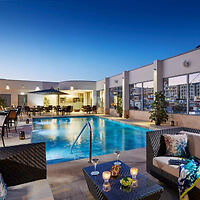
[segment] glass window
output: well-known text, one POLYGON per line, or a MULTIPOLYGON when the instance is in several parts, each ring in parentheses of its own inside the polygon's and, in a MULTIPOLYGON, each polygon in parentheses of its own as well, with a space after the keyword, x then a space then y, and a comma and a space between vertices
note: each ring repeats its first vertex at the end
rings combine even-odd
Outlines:
POLYGON ((121 100, 122 100, 122 87, 117 87, 113 88, 110 88, 110 108, 114 108, 114 106, 116 106, 118 101, 121 100))
POLYGON ((99 107, 103 108, 104 106, 104 90, 100 90, 102 91, 97 91, 97 107, 99 107))
POLYGON ((144 110, 150 110, 153 102, 154 100, 154 90, 153 81, 147 81, 149 82, 145 82, 143 83, 144 99, 144 110))
POLYGON ((129 86, 130 94, 130 109, 138 110, 142 110, 142 83, 135 83, 137 84, 132 84, 129 86))
POLYGON ((198 114, 199 116, 200 112, 200 73, 193 73, 195 74, 190 74, 189 77, 189 85, 190 95, 189 93, 190 97, 189 110, 189 114, 198 114))
POLYGON ((164 79, 164 91, 166 100, 168 103, 167 107, 167 111, 171 113, 186 113, 187 109, 186 110, 187 104, 187 77, 185 74, 184 76, 180 76, 169 78, 164 79))

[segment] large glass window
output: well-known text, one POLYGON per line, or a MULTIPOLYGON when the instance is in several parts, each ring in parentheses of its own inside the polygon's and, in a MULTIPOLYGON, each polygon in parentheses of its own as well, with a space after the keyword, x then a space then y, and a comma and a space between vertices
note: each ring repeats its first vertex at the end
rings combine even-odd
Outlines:
POLYGON ((149 82, 145 82, 143 83, 144 99, 144 110, 150 110, 154 99, 154 90, 153 81, 147 81, 149 82))
POLYGON ((200 73, 193 73, 195 74, 190 74, 189 77, 189 85, 190 93, 189 110, 189 114, 200 114, 200 73))
POLYGON ((168 103, 167 107, 167 111, 170 113, 186 113, 187 111, 187 77, 185 74, 184 76, 180 76, 169 78, 164 79, 164 91, 166 100, 168 103))
POLYGON ((99 90, 101 91, 97 91, 97 107, 99 107, 103 108, 104 106, 104 90, 99 90))
POLYGON ((137 84, 132 84, 129 86, 130 94, 130 109, 138 110, 142 110, 142 83, 135 83, 137 84))
POLYGON ((117 105, 118 101, 121 101, 122 99, 122 87, 113 87, 115 88, 110 88, 110 107, 113 108, 117 105))

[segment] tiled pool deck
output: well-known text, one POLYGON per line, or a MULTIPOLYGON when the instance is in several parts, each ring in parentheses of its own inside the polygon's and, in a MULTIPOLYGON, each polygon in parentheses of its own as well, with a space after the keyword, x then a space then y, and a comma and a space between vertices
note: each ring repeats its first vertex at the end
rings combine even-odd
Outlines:
MULTIPOLYGON (((83 160, 78 160, 67 162, 49 165, 47 167, 47 174, 48 180, 52 190, 55 200, 92 200, 93 198, 89 192, 82 172, 82 168, 90 165, 87 159, 81 159, 83 160)), ((136 149, 122 152, 121 151, 120 159, 127 164, 139 168, 140 172, 144 174, 150 178, 159 182, 146 172, 146 157, 145 153, 146 149, 145 148, 136 149)), ((25 130, 26 134, 26 140, 19 140, 18 135, 12 130, 7 139, 5 136, 5 142, 7 146, 30 143, 31 141, 31 137, 32 125, 26 125, 22 122, 20 122, 18 128, 18 132, 21 130, 25 130)), ((140 126, 153 129, 158 129, 152 123, 143 121, 137 121, 129 120, 113 117, 105 116, 105 115, 101 117, 103 117, 129 124, 140 126)), ((174 200, 178 199, 178 194, 177 190, 164 185, 163 183, 159 183, 165 188, 165 190, 160 200, 174 200)), ((104 162, 111 161, 115 158, 113 154, 107 154, 109 155, 98 156, 100 163, 104 162)), ((165 126, 161 128, 166 128, 165 126)))

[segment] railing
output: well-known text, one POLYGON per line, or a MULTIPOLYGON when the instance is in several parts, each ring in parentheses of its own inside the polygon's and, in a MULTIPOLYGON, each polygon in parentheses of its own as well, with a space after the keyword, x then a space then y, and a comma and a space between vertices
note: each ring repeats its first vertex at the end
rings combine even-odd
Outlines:
POLYGON ((87 122, 84 126, 75 140, 72 145, 70 149, 72 154, 72 150, 77 141, 87 126, 89 127, 90 138, 89 147, 89 161, 87 162, 91 163, 92 157, 92 130, 90 122, 87 122))

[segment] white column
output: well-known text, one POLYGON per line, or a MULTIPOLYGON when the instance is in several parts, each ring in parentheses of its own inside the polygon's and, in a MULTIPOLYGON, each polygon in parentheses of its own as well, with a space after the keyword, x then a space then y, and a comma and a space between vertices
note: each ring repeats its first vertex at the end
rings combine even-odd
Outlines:
POLYGON ((109 78, 105 78, 104 81, 104 114, 109 114, 110 112, 109 97, 109 78))
POLYGON ((154 66, 154 92, 164 91, 163 90, 163 72, 162 65, 162 61, 158 60, 155 60, 153 64, 154 66))
POLYGON ((188 115, 189 113, 190 99, 190 91, 189 78, 189 74, 187 74, 187 96, 186 94, 187 101, 187 105, 186 103, 187 108, 186 111, 188 115))
POLYGON ((96 90, 93 90, 92 93, 92 105, 96 105, 96 97, 97 99, 96 94, 96 90))
POLYGON ((123 117, 126 118, 129 114, 129 73, 128 71, 124 71, 123 73, 122 80, 122 103, 123 113, 123 117))

